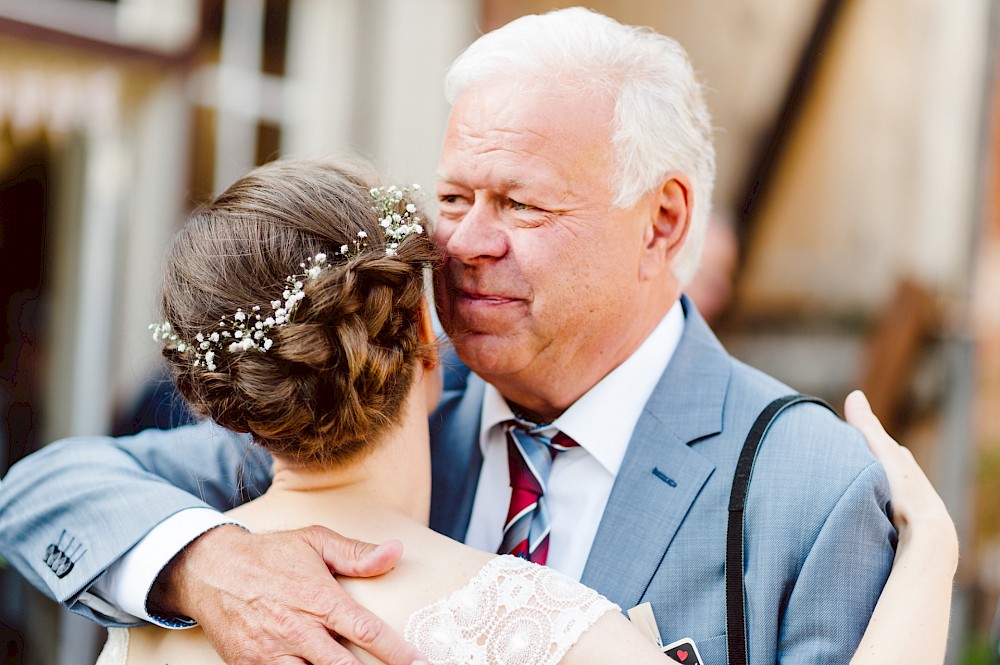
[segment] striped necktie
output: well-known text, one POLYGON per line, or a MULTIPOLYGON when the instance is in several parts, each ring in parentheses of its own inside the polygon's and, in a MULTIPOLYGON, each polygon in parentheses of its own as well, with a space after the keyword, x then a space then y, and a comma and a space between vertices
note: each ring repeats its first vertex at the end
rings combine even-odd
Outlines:
POLYGON ((579 445, 560 431, 550 438, 540 433, 544 429, 549 429, 547 425, 531 428, 521 421, 511 420, 503 423, 508 445, 508 458, 511 486, 511 500, 505 525, 503 537, 498 553, 514 555, 543 565, 547 558, 551 521, 544 496, 553 460, 560 453, 579 445))

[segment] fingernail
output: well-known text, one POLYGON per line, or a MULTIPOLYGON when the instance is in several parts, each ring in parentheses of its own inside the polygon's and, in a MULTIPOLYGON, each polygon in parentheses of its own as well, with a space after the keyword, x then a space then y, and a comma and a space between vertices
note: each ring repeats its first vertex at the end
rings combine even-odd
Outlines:
POLYGON ((379 544, 376 548, 377 551, 382 551, 389 548, 402 547, 401 541, 397 539, 391 539, 386 541, 379 544))
POLYGON ((854 390, 848 395, 847 400, 853 407, 859 407, 870 408, 867 398, 861 390, 854 390))

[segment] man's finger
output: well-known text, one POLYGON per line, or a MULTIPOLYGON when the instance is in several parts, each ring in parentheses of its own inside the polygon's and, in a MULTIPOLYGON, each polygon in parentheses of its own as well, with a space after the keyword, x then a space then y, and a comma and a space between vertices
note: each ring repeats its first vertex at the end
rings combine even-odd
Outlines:
POLYGON ((405 641, 381 619, 357 603, 350 596, 343 595, 331 599, 327 606, 325 615, 321 617, 324 624, 331 631, 376 657, 382 662, 392 665, 411 665, 424 662, 423 658, 417 650, 405 641))
POLYGON ((388 665, 411 665, 425 660, 417 650, 409 644, 390 626, 351 597, 332 578, 326 583, 319 581, 311 585, 302 607, 305 614, 312 617, 308 622, 299 623, 300 615, 284 615, 276 622, 282 643, 295 645, 295 653, 304 655, 308 652, 298 646, 306 643, 324 645, 330 640, 329 632, 359 647, 388 665))
POLYGON ((378 545, 348 538, 324 527, 314 526, 300 531, 306 542, 321 555, 333 573, 353 577, 370 577, 384 574, 393 568, 402 556, 403 546, 399 540, 391 540, 378 545))
POLYGON ((288 665, 303 663, 314 665, 361 665, 360 661, 343 645, 339 643, 321 624, 306 614, 283 613, 272 622, 277 636, 281 640, 282 658, 287 659, 288 665))
MULTIPOLYGON (((344 646, 336 641, 331 635, 315 624, 309 624, 308 633, 301 634, 302 641, 297 645, 297 651, 302 655, 302 660, 289 661, 289 663, 298 662, 314 665, 361 665, 360 661, 344 646)), ((410 665, 410 660, 402 665, 410 665)))

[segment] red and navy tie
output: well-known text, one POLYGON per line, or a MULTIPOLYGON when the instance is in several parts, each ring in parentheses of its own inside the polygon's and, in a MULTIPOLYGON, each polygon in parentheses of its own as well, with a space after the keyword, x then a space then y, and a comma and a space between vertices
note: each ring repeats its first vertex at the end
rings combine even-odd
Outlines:
POLYGON ((512 493, 502 541, 497 553, 514 555, 543 565, 547 558, 551 520, 544 496, 553 460, 560 453, 579 445, 560 431, 550 438, 541 433, 543 429, 549 429, 548 425, 532 428, 519 421, 513 420, 502 423, 507 437, 509 469, 512 493))

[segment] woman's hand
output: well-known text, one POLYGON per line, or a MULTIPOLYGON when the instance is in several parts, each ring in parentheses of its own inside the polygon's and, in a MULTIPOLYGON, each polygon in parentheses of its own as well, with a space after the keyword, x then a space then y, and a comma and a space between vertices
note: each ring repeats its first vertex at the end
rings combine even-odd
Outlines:
POLYGON ((862 391, 854 391, 845 400, 845 412, 847 421, 863 433, 872 452, 885 468, 891 491, 893 510, 892 520, 899 533, 901 547, 906 547, 912 537, 933 538, 941 554, 948 555, 953 561, 951 574, 957 565, 958 553, 958 541, 954 524, 942 500, 908 449, 900 445, 888 435, 872 411, 868 401, 862 391))
POLYGON ((906 663, 910 665, 940 665, 944 660, 951 603, 951 588, 958 561, 958 542, 955 527, 941 499, 909 451, 890 438, 872 411, 863 393, 855 390, 845 401, 846 420, 863 433, 872 452, 885 468, 891 491, 893 507, 893 522, 899 534, 899 541, 891 572, 864 636, 850 665, 880 665, 884 663, 906 663))

